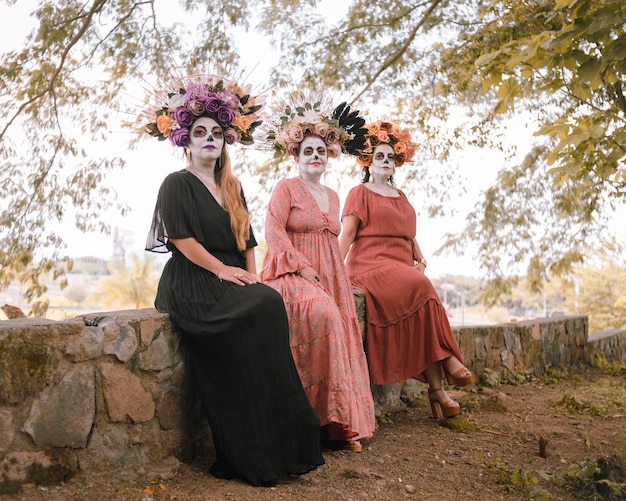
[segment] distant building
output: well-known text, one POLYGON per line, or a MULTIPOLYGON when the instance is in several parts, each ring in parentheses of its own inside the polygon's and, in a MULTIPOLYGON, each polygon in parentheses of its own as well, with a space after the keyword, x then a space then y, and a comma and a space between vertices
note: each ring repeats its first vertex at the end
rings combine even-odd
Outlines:
POLYGON ((125 265, 126 261, 126 248, 132 248, 133 244, 133 232, 129 230, 124 230, 115 226, 113 230, 113 238, 112 242, 113 246, 112 251, 112 259, 113 263, 118 264, 125 265))
POLYGON ((108 269, 107 261, 103 259, 95 257, 82 257, 78 258, 74 258, 72 269, 68 273, 76 274, 97 275, 108 275, 111 273, 108 269))

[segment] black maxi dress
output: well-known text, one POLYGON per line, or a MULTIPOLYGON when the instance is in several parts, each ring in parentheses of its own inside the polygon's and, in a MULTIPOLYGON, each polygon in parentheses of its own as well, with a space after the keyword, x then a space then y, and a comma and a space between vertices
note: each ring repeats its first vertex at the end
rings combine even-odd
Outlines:
MULTIPOLYGON (((240 286, 228 281, 221 281, 212 273, 190 262, 168 239, 195 237, 208 251, 227 265, 245 268, 245 257, 237 248, 228 213, 220 206, 200 180, 185 170, 168 175, 160 187, 146 249, 155 252, 172 252, 160 279, 155 304, 157 311, 168 313, 172 322, 181 330, 183 341, 188 343, 191 361, 213 437, 217 460, 210 472, 225 478, 241 477, 253 485, 272 485, 280 478, 290 474, 303 474, 323 464, 320 441, 320 423, 303 390, 290 350, 287 318, 282 298, 275 290, 260 283, 240 286)), ((256 242, 251 230, 248 248, 255 246, 256 242)))

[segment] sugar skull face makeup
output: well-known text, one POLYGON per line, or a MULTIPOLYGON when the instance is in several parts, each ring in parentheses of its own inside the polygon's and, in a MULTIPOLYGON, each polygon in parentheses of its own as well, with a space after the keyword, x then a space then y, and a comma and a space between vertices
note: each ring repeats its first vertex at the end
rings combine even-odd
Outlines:
POLYGON ((209 117, 199 117, 192 125, 188 148, 192 158, 203 159, 218 159, 222 152, 224 145, 224 134, 223 130, 215 120, 209 117))
POLYGON ((384 143, 379 145, 374 149, 370 169, 372 175, 377 174, 392 176, 395 168, 395 156, 393 148, 388 144, 384 143))
POLYGON ((326 168, 328 160, 328 151, 325 142, 321 137, 315 136, 306 136, 300 144, 300 151, 298 157, 298 162, 301 174, 316 173, 323 173, 326 168))

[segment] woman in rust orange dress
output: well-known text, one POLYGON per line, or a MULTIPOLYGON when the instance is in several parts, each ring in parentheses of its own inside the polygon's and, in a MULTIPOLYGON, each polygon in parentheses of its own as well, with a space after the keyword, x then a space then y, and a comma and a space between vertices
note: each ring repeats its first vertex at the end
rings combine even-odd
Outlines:
POLYGON ((391 121, 369 124, 365 148, 358 159, 364 174, 361 184, 350 191, 344 204, 340 247, 352 285, 366 292, 366 349, 371 381, 375 384, 389 384, 411 378, 416 378, 429 384, 429 398, 434 418, 451 417, 459 413, 459 405, 448 396, 442 385, 442 377, 447 376, 450 383, 462 386, 472 382, 472 375, 463 365, 461 353, 450 326, 445 310, 435 289, 424 273, 427 263, 416 240, 416 213, 403 192, 395 187, 393 181, 394 170, 413 157, 414 149, 409 134, 391 121))
POLYGON ((363 146, 364 120, 344 107, 338 107, 333 114, 326 114, 306 104, 279 122, 277 129, 268 135, 279 155, 288 154, 298 163, 299 176, 279 181, 274 190, 267 211, 265 227, 267 250, 260 278, 266 284, 277 290, 283 297, 289 321, 291 350, 305 391, 321 422, 323 439, 330 447, 357 452, 361 450, 360 439, 372 436, 375 425, 374 409, 362 340, 355 310, 353 294, 338 247, 338 236, 341 226, 339 219, 339 199, 337 193, 320 182, 329 158, 337 158, 342 151, 354 151, 354 146, 363 146), (353 138, 348 131, 356 133, 353 138))

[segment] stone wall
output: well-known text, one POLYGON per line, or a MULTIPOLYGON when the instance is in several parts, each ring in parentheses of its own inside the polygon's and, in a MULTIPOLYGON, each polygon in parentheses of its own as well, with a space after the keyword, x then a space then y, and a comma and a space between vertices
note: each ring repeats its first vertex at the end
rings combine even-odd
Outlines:
POLYGON ((610 362, 626 362, 626 329, 612 329, 604 331, 590 334, 588 337, 588 351, 591 356, 600 356, 610 362))
MULTIPOLYGON (((80 470, 126 467, 148 468, 166 462, 189 461, 210 453, 210 432, 204 420, 193 383, 185 363, 185 350, 167 316, 150 309, 84 315, 62 322, 27 318, 0 322, 0 492, 15 492, 23 483, 48 484, 65 480, 80 470)), ((626 361, 626 331, 607 333, 587 343, 587 317, 563 317, 556 319, 532 321, 481 327, 457 327, 455 332, 468 367, 479 377, 487 369, 505 378, 518 372, 540 374, 548 367, 564 368, 588 362, 594 351, 600 351, 608 358, 626 361)), ((402 402, 420 397, 421 388, 412 383, 373 387, 378 414, 403 406, 402 402)), ((357 308, 363 313, 357 296, 357 308)))
POLYGON ((81 316, 62 322, 28 318, 0 322, 0 492, 14 492, 23 483, 45 484, 64 480, 79 470, 157 464, 172 456, 187 462, 207 447, 209 430, 202 417, 199 403, 185 366, 185 352, 167 317, 150 308, 81 316))

